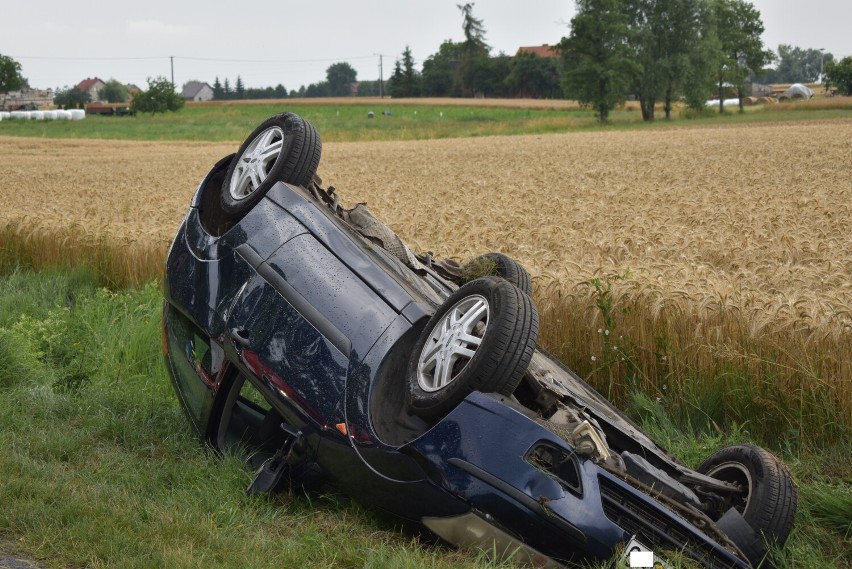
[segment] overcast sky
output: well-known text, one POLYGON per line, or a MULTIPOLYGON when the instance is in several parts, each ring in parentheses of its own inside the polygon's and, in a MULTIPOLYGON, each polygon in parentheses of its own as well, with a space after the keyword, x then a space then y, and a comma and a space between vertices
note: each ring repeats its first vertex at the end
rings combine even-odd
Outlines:
MULTIPOLYGON (((41 0, 36 4, 9 1, 0 12, 0 54, 15 57, 32 86, 41 88, 71 86, 88 77, 113 78, 145 87, 146 77, 161 75, 171 77, 170 56, 174 56, 174 81, 179 86, 193 78, 213 83, 215 77, 229 78, 232 84, 239 74, 248 87, 274 86, 281 83, 289 90, 325 79, 325 69, 334 62, 347 61, 357 70, 360 81, 379 78, 379 53, 384 55, 383 75, 386 80, 406 45, 410 46, 418 66, 446 39, 462 40, 461 15, 456 5, 463 0, 249 0, 241 1, 203 0, 144 0, 140 2, 41 0)), ((852 55, 852 0, 753 0, 765 23, 764 45, 775 51, 780 42, 806 48, 824 48, 838 56, 852 55)), ((520 45, 556 44, 569 31, 568 24, 576 9, 574 0, 477 0, 473 14, 485 22, 486 38, 494 53, 514 54, 520 45)))

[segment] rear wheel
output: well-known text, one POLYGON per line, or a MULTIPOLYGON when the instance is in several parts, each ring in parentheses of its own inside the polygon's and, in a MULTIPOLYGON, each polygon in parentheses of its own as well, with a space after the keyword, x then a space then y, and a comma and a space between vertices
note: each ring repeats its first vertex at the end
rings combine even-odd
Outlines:
POLYGON ((309 184, 316 172, 321 156, 321 140, 315 128, 301 117, 291 113, 282 113, 265 120, 247 137, 229 166, 222 186, 221 201, 223 210, 230 215, 242 216, 255 206, 272 186, 279 181, 302 186, 309 184))
POLYGON ((415 347, 408 368, 408 402, 414 413, 428 420, 435 420, 449 412, 473 391, 494 392, 510 396, 521 380, 535 349, 538 333, 538 313, 530 297, 514 285, 498 277, 482 277, 466 284, 453 293, 428 322, 415 347))
POLYGON ((468 281, 478 277, 489 275, 498 276, 513 284, 525 293, 530 296, 532 292, 530 275, 522 265, 510 257, 501 253, 492 252, 478 256, 470 261, 463 267, 462 274, 463 281, 468 281))

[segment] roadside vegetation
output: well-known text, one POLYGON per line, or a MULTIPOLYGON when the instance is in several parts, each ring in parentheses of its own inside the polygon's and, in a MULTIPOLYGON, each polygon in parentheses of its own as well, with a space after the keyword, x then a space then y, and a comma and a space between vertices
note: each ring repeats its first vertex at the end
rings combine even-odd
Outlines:
MULTIPOLYGON (((192 435, 164 369, 160 347, 161 290, 156 282, 125 290, 107 290, 90 269, 28 271, 7 260, 0 270, 0 447, 0 534, 22 555, 29 555, 53 567, 431 567, 490 567, 494 565, 475 553, 454 551, 422 540, 331 489, 309 496, 298 493, 248 498, 243 491, 252 476, 235 457, 220 457, 202 447, 192 435)), ((847 554, 852 547, 852 448, 847 440, 838 445, 801 448, 781 443, 772 447, 788 463, 799 486, 800 505, 796 527, 777 567, 850 567, 847 554)), ((738 427, 721 432, 697 430, 642 392, 630 392, 628 409, 655 438, 693 466, 717 447, 736 442, 761 440, 759 433, 738 427)))

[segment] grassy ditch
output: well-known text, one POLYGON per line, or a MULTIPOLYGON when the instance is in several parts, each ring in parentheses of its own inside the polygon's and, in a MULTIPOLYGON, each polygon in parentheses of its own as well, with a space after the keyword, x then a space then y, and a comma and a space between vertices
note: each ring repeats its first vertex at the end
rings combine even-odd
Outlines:
MULTIPOLYGON (((492 566, 485 558, 423 543, 333 491, 309 496, 294 494, 249 498, 243 491, 251 475, 237 459, 215 457, 195 441, 179 408, 162 363, 160 343, 161 293, 156 283, 119 291, 104 289, 93 271, 85 269, 31 272, 7 268, 0 277, 0 504, 0 535, 20 550, 54 567, 471 567, 492 566)), ((845 554, 852 549, 852 448, 847 439, 842 445, 819 449, 774 447, 791 467, 800 491, 799 518, 790 541, 778 562, 779 567, 851 567, 845 554)), ((703 434, 672 416, 654 397, 635 392, 628 394, 629 408, 655 437, 692 465, 721 445, 754 439, 743 427, 703 434)))

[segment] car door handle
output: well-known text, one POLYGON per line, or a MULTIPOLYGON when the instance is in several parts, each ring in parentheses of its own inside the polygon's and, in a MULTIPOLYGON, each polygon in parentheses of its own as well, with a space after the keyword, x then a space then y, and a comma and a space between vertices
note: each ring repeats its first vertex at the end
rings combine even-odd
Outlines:
POLYGON ((250 331, 246 329, 238 328, 230 328, 230 335, 233 341, 238 345, 242 347, 248 347, 250 344, 250 331))

